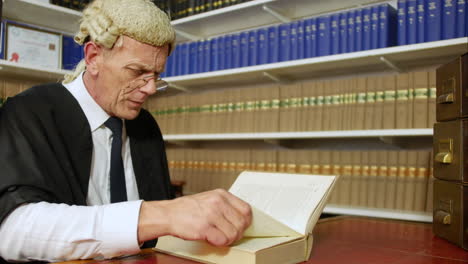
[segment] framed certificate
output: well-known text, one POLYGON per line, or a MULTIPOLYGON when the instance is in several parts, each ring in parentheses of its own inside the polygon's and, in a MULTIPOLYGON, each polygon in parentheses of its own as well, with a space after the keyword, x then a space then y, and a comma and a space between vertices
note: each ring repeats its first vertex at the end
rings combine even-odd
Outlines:
POLYGON ((6 22, 6 37, 5 60, 13 62, 29 64, 50 69, 61 69, 61 35, 57 33, 47 31, 33 28, 25 25, 22 25, 6 22))

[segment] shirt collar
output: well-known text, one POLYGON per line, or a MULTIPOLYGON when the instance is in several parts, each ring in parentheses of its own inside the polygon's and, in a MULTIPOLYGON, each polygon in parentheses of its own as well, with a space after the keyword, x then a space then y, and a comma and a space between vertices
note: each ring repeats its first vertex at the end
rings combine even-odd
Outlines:
POLYGON ((63 84, 66 88, 75 98, 78 102, 84 113, 87 119, 91 129, 91 132, 93 132, 105 123, 110 116, 102 109, 92 97, 89 93, 84 84, 82 76, 83 76, 84 72, 83 72, 73 81, 71 83, 63 84))

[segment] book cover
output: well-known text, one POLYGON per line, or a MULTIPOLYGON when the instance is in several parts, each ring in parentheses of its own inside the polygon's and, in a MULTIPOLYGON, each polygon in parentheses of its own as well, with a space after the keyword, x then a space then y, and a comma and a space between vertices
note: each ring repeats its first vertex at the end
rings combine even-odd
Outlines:
POLYGON ((391 75, 381 77, 384 90, 383 114, 384 118, 383 123, 383 129, 394 129, 396 120, 400 118, 395 112, 396 107, 396 80, 395 76, 391 75))
POLYGON ((417 29, 417 0, 407 0, 407 44, 413 44, 417 43, 417 38, 418 34, 417 29))
POLYGON ((240 35, 241 34, 237 33, 233 35, 232 36, 231 40, 232 50, 232 61, 231 68, 237 68, 241 66, 241 46, 240 39, 241 41, 240 35))
POLYGON ((408 44, 407 41, 407 5, 406 7, 407 1, 405 0, 398 0, 397 4, 398 12, 398 42, 397 40, 398 45, 404 45, 408 44))
POLYGON ((426 5, 426 41, 430 42, 431 41, 436 41, 441 39, 442 35, 441 28, 442 24, 441 17, 442 17, 442 13, 441 0, 427 0, 426 5))
POLYGON ((398 156, 399 152, 397 151, 388 151, 388 171, 386 184, 385 197, 384 208, 387 209, 395 209, 396 205, 396 190, 397 186, 398 164, 398 156))
MULTIPOLYGON (((364 39, 364 31, 363 27, 364 23, 364 10, 360 9, 358 9, 354 11, 355 34, 355 51, 360 51, 365 49, 369 49, 369 47, 365 48, 363 43, 364 39)), ((369 45, 370 47, 370 43, 369 41, 369 45)), ((369 22, 370 24, 370 19, 369 22)), ((370 31, 369 34, 370 36, 370 31)))
POLYGON ((426 41, 425 36, 425 30, 426 20, 425 22, 426 16, 426 8, 425 1, 427 0, 417 0, 417 43, 421 43, 426 41))
POLYGON ((330 22, 331 30, 331 54, 336 54, 340 53, 340 37, 339 24, 340 20, 339 19, 340 17, 339 13, 338 13, 331 15, 331 24, 330 22))
POLYGON ((292 60, 296 60, 299 58, 298 53, 299 49, 298 48, 298 32, 299 22, 297 21, 295 21, 290 23, 290 31, 289 35, 290 43, 290 50, 289 59, 292 60))
POLYGON ((205 61, 204 63, 205 58, 204 53, 204 48, 206 40, 201 40, 197 42, 198 49, 197 56, 197 72, 200 73, 204 72, 204 67, 205 61))
POLYGON ((290 46, 291 41, 290 40, 290 31, 291 24, 289 23, 284 23, 286 24, 281 24, 279 27, 280 40, 279 47, 279 61, 286 61, 290 60, 291 49, 290 46))
POLYGON ((435 70, 431 70, 430 72, 429 70, 429 85, 428 83, 429 90, 429 97, 427 113, 428 113, 428 122, 427 127, 429 128, 433 128, 434 124, 436 121, 436 72, 435 70))
POLYGON ((420 71, 418 72, 412 72, 413 76, 414 105, 413 112, 412 110, 413 118, 413 128, 426 128, 428 123, 428 113, 427 111, 429 98, 428 79, 428 71, 420 71))
POLYGON ((197 241, 185 241, 181 239, 169 236, 159 238, 158 243, 155 250, 207 263, 267 263, 271 264, 278 263, 296 263, 309 259, 312 246, 312 238, 311 233, 336 182, 336 176, 325 176, 301 174, 290 174, 246 171, 239 175, 229 191, 250 204, 253 209, 253 220, 251 225, 244 234, 244 238, 229 247, 214 247, 205 242, 197 241))
POLYGON ((370 48, 372 49, 376 49, 378 48, 379 36, 379 6, 373 6, 371 9, 371 44, 370 48))
POLYGON ((179 64, 178 66, 179 70, 179 75, 184 75, 188 74, 188 63, 187 63, 189 58, 188 55, 188 43, 182 43, 184 44, 180 44, 180 49, 179 64))
POLYGON ((456 0, 443 0, 442 13, 442 39, 449 39, 457 37, 458 27, 459 26, 457 22, 458 20, 456 16, 457 14, 457 5, 456 0))
POLYGON ((217 53, 218 59, 218 70, 223 70, 225 69, 226 61, 226 55, 225 36, 221 36, 219 37, 218 38, 218 55, 217 53))
POLYGON ((396 190, 395 205, 395 209, 399 210, 403 210, 404 208, 405 200, 405 190, 406 186, 405 183, 408 171, 408 151, 400 151, 398 157, 398 170, 397 175, 396 190))
POLYGON ((376 91, 375 84, 376 86, 376 81, 375 77, 368 77, 366 78, 365 95, 365 116, 364 129, 373 129, 374 127, 374 114, 375 116, 376 112, 374 109, 376 104, 375 103, 375 97, 376 91))
MULTIPOLYGON (((73 70, 76 65, 81 60, 81 56, 75 56, 80 54, 74 50, 82 47, 77 44, 76 43, 76 46, 74 41, 73 36, 62 35, 62 68, 68 70, 73 70)), ((1 23, 2 31, 2 36, 3 34, 3 23, 1 23)), ((3 51, 0 55, 3 59, 3 51)))
POLYGON ((234 57, 232 46, 233 42, 232 37, 232 35, 228 35, 224 36, 224 48, 225 46, 224 55, 224 69, 228 69, 233 68, 233 55, 234 57))
POLYGON ((407 125, 409 118, 409 116, 411 113, 408 108, 409 101, 410 99, 409 95, 410 89, 410 73, 402 73, 397 76, 397 83, 396 106, 396 116, 398 117, 396 120, 396 127, 394 128, 401 129, 408 128, 407 125))
POLYGON ((415 187, 414 206, 413 210, 417 212, 424 212, 426 209, 427 188, 429 175, 429 167, 430 151, 418 151, 417 156, 417 168, 415 180, 415 187))
POLYGON ((180 53, 180 45, 176 45, 175 49, 172 54, 171 57, 173 57, 173 64, 171 65, 172 71, 171 69, 172 75, 172 76, 176 76, 180 75, 180 72, 181 68, 179 65, 181 64, 180 53))
POLYGON ((376 192, 375 199, 376 197, 375 206, 378 208, 385 208, 385 199, 387 194, 386 193, 388 178, 388 161, 389 163, 388 155, 389 151, 384 150, 382 151, 377 151, 377 161, 378 163, 376 164, 378 169, 377 171, 376 184, 376 192))
POLYGON ((266 28, 262 28, 258 30, 257 39, 258 46, 257 55, 257 60, 258 64, 264 64, 268 63, 268 55, 269 51, 268 38, 268 32, 266 28))
POLYGON ((340 33, 340 53, 347 53, 348 51, 348 37, 347 30, 348 32, 347 25, 347 13, 345 12, 341 12, 340 15, 340 23, 339 27, 340 33))
POLYGON ((354 19, 355 17, 354 12, 356 11, 348 11, 347 14, 348 23, 347 24, 347 29, 348 33, 347 38, 347 44, 348 52, 352 52, 356 51, 355 48, 355 23, 354 19))
POLYGON ((203 63, 203 72, 209 72, 211 68, 211 41, 209 40, 205 40, 203 50, 204 48, 203 55, 204 56, 203 63))
POLYGON ((280 44, 279 37, 279 26, 270 26, 272 27, 268 27, 268 63, 274 63, 279 61, 279 42, 280 44))
POLYGON ((457 12, 456 16, 457 18, 457 30, 456 37, 458 38, 466 36, 468 36, 467 31, 467 25, 468 21, 467 8, 466 0, 457 0, 457 8, 456 6, 457 12))
POLYGON ((385 87, 384 89, 383 78, 380 76, 371 76, 369 77, 368 78, 368 85, 370 85, 370 87, 374 87, 375 91, 374 116, 373 122, 373 129, 383 129, 385 116, 383 111, 384 109, 385 87))
POLYGON ((371 8, 365 8, 362 10, 363 24, 363 41, 362 46, 363 44, 363 50, 369 50, 371 47, 371 37, 372 39, 371 30, 371 8))
POLYGON ((379 41, 378 48, 383 48, 393 46, 395 46, 397 41, 397 11, 393 7, 388 4, 384 4, 379 6, 379 13, 380 11, 379 22, 380 27, 379 30, 379 41))
POLYGON ((195 42, 190 42, 189 47, 189 64, 190 62, 189 70, 189 74, 197 73, 199 72, 198 63, 198 47, 199 43, 194 41, 195 42))
MULTIPOLYGON (((366 119, 371 118, 366 115, 366 87, 367 77, 358 77, 354 82, 356 85, 355 89, 351 91, 356 94, 355 98, 357 98, 353 104, 355 110, 353 116, 347 119, 354 119, 351 129, 355 129, 360 130, 366 129, 365 124, 366 119)), ((348 80, 345 82, 349 83, 350 81, 348 80)))
POLYGON ((412 211, 414 207, 415 202, 414 198, 416 190, 416 176, 418 161, 418 151, 408 151, 408 163, 407 174, 405 178, 404 185, 405 183, 404 200, 403 209, 406 211, 412 211))
POLYGON ((248 32, 248 66, 253 66, 258 64, 257 60, 258 56, 258 45, 257 41, 258 37, 258 31, 256 30, 252 30, 248 32))
POLYGON ((305 39, 304 35, 305 33, 304 24, 304 20, 300 20, 299 22, 298 20, 297 35, 297 59, 304 59, 305 57, 305 39))
POLYGON ((219 70, 218 49, 219 51, 219 40, 218 38, 214 38, 209 41, 210 43, 210 56, 209 54, 210 60, 209 71, 215 71, 219 70))
POLYGON ((330 55, 331 53, 331 16, 327 15, 318 18, 318 47, 317 56, 323 56, 330 55))
POLYGON ((316 18, 311 18, 306 20, 305 21, 305 57, 308 58, 317 56, 317 22, 316 18))

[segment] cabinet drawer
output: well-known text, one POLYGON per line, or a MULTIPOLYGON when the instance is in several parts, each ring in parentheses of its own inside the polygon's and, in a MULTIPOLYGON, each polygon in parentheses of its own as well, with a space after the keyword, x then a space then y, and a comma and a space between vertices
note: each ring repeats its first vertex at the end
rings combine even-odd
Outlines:
POLYGON ((438 68, 436 74, 436 117, 437 121, 444 121, 458 119, 456 118, 468 117, 468 52, 457 59, 438 68))

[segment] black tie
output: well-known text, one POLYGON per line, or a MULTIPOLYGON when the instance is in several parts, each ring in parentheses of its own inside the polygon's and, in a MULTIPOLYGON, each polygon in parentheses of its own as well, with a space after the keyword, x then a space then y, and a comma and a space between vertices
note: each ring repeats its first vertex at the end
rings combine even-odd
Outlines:
POLYGON ((105 122, 105 126, 109 128, 112 131, 113 135, 111 153, 110 181, 111 203, 127 201, 126 185, 125 181, 125 177, 122 158, 122 119, 115 117, 111 117, 105 122))

